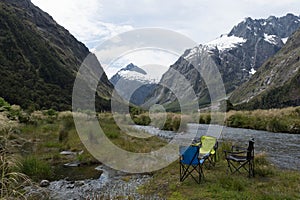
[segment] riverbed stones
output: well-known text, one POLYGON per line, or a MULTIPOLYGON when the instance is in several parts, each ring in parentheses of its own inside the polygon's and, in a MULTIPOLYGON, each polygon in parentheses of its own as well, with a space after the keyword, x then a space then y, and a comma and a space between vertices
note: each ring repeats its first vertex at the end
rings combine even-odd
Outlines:
POLYGON ((46 180, 42 180, 40 183, 40 187, 48 187, 50 185, 50 181, 46 180))

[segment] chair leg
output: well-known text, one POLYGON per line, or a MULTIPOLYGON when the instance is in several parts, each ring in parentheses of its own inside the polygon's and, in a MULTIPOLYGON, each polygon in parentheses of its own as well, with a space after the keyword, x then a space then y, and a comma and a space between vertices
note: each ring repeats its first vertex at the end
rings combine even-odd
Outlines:
POLYGON ((189 176, 191 176, 199 185, 203 176, 204 179, 204 176, 202 168, 200 164, 195 166, 190 165, 186 167, 184 165, 180 164, 180 182, 182 182, 189 176), (192 173, 195 171, 196 171, 198 177, 195 177, 195 174, 192 173))

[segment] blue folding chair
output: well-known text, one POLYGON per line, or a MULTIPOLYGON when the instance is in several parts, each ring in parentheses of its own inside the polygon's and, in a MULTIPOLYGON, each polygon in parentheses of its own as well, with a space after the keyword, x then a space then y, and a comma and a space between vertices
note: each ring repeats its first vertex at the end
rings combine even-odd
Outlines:
POLYGON ((199 158, 199 150, 200 146, 196 146, 190 145, 192 146, 181 146, 179 147, 180 157, 180 161, 179 159, 180 165, 180 180, 181 182, 185 180, 188 176, 190 176, 199 184, 202 178, 204 178, 202 167, 204 163, 205 159, 205 157, 199 158))

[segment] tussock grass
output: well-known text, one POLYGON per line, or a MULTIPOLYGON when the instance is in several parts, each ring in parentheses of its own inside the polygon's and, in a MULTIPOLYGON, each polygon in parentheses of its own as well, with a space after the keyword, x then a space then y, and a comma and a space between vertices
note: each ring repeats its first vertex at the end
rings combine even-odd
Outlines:
POLYGON ((24 174, 20 172, 20 168, 21 164, 18 161, 17 157, 9 152, 9 147, 11 146, 10 141, 9 139, 11 134, 11 130, 10 129, 0 130, 0 199, 26 199, 26 191, 23 189, 27 186, 32 184, 30 179, 24 174))
POLYGON ((194 116, 187 115, 174 113, 151 113, 149 116, 149 113, 141 113, 143 114, 136 115, 133 117, 133 121, 138 125, 148 126, 149 125, 156 127, 162 130, 173 131, 179 132, 184 131, 187 129, 187 123, 197 123, 194 116))
POLYGON ((213 113, 207 112, 201 113, 199 121, 200 124, 211 124, 209 123, 216 124, 225 125, 230 127, 241 128, 270 131, 271 132, 279 132, 296 133, 296 134, 300 133, 300 107, 288 107, 290 108, 276 109, 263 110, 243 111, 236 111, 232 110, 226 113, 212 112, 213 113))
POLYGON ((230 111, 227 116, 226 123, 227 126, 243 128, 247 128, 259 130, 264 130, 274 132, 283 132, 296 133, 300 133, 300 107, 289 107, 291 108, 275 109, 264 110, 244 111, 230 111))

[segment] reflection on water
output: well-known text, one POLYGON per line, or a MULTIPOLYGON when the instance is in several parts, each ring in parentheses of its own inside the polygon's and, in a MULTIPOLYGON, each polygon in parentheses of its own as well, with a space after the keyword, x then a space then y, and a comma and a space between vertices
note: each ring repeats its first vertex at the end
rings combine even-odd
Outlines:
MULTIPOLYGON (((225 127, 221 127, 222 133, 219 139, 222 140, 230 140, 238 144, 247 146, 249 138, 255 138, 255 151, 258 153, 266 153, 271 162, 277 166, 281 168, 289 169, 300 170, 300 134, 273 133, 271 132, 245 129, 225 127)), ((209 127, 213 129, 219 130, 221 126, 215 125, 189 124, 188 127, 187 133, 182 135, 190 136, 190 134, 199 136, 206 135, 209 127)), ((163 137, 167 139, 172 139, 175 133, 168 131, 160 131, 157 129, 152 127, 148 127, 134 126, 144 130, 152 134, 157 135, 163 137)))

